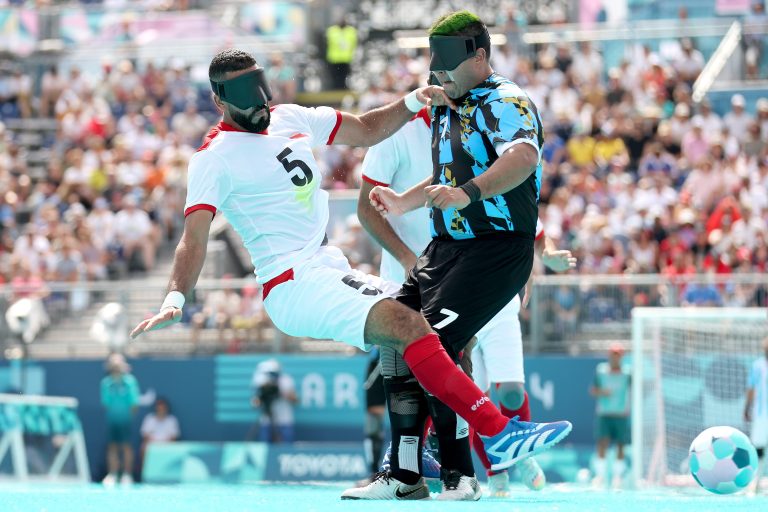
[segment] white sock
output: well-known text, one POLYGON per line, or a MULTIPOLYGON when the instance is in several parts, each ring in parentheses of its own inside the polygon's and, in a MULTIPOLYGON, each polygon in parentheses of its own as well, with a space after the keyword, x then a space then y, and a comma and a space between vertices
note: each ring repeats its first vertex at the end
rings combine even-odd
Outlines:
POLYGON ((418 459, 418 448, 419 436, 401 436, 398 448, 398 460, 400 469, 413 472, 419 474, 418 459))
POLYGON ((607 465, 606 459, 598 457, 594 460, 595 475, 600 478, 604 478, 606 473, 607 465))
POLYGON ((622 477, 626 469, 626 464, 624 459, 616 459, 612 467, 612 471, 613 477, 618 478, 622 477))

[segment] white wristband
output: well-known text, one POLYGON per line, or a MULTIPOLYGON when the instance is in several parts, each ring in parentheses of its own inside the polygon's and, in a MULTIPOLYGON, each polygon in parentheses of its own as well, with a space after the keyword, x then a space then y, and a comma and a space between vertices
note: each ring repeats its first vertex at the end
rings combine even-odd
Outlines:
POLYGON ((416 95, 416 91, 412 91, 404 97, 405 105, 410 111, 414 113, 418 113, 422 108, 426 106, 426 104, 421 102, 416 95))
POLYGON ((161 311, 169 307, 173 307, 178 309, 182 309, 185 303, 185 297, 183 293, 174 290, 168 293, 161 307, 161 311))

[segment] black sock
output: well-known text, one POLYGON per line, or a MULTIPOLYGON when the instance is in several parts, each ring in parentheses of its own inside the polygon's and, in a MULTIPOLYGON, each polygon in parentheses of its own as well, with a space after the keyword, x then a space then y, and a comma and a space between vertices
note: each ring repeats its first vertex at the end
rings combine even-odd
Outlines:
POLYGON ((439 445, 441 467, 446 470, 456 470, 469 477, 475 476, 474 467, 471 454, 468 426, 464 420, 457 416, 455 412, 432 395, 427 394, 427 398, 430 414, 432 418, 439 445), (464 423, 461 432, 457 432, 457 422, 464 423))
POLYGON ((428 412, 427 404, 423 389, 413 377, 385 377, 384 382, 392 435, 392 453, 390 465, 392 476, 403 483, 412 485, 418 482, 421 476, 421 461, 422 439, 425 422, 428 412))

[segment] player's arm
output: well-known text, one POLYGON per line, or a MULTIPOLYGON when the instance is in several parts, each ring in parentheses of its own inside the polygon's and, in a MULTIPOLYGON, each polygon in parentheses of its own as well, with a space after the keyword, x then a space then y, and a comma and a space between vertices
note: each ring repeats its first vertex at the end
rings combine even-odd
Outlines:
POLYGON ((332 143, 356 146, 373 146, 392 135, 418 112, 423 105, 438 106, 447 105, 455 109, 455 105, 440 86, 427 86, 415 90, 407 96, 389 104, 359 115, 343 112, 341 114, 341 125, 332 143))
POLYGON ((513 145, 502 154, 491 166, 487 171, 477 176, 458 188, 441 185, 429 185, 426 190, 428 199, 427 205, 443 209, 454 208, 463 209, 472 202, 497 196, 515 188, 524 182, 535 172, 539 159, 539 154, 536 148, 529 144, 524 143, 513 145))
MULTIPOLYGON (((563 272, 575 268, 577 263, 577 259, 572 254, 570 250, 558 250, 553 240, 547 236, 542 231, 540 236, 535 239, 534 245, 535 253, 546 267, 555 272, 563 272)), ((526 309, 531 297, 532 285, 534 277, 534 271, 533 268, 524 288, 524 293, 522 301, 522 307, 526 309)))
POLYGON ((374 187, 374 185, 367 181, 363 181, 360 190, 357 207, 357 213, 361 223, 366 230, 384 249, 394 256, 407 271, 415 265, 417 256, 413 253, 394 230, 391 225, 377 210, 371 203, 369 196, 374 187))
POLYGON ((399 215, 415 210, 421 207, 427 206, 427 189, 433 178, 429 177, 401 194, 399 194, 387 187, 377 186, 372 189, 369 194, 369 197, 372 207, 382 215, 390 214, 399 215))
MULTIPOLYGON (((168 288, 169 292, 178 292, 185 296, 191 292, 198 279, 205 259, 210 227, 213 216, 209 210, 196 210, 186 216, 184 229, 181 239, 176 249, 168 288)), ((180 321, 182 313, 181 308, 171 305, 166 305, 161 311, 151 318, 143 321, 131 332, 131 337, 135 338, 144 332, 162 328, 180 321)))

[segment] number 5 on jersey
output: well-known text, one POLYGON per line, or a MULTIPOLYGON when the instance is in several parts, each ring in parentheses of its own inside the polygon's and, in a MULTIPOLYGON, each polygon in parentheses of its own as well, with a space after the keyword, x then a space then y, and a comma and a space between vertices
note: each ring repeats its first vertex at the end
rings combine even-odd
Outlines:
POLYGON ((301 187, 310 183, 313 178, 313 173, 307 164, 303 161, 298 159, 291 161, 288 160, 288 156, 292 153, 291 147, 286 147, 276 158, 278 159, 285 169, 293 183, 297 186, 301 187))

